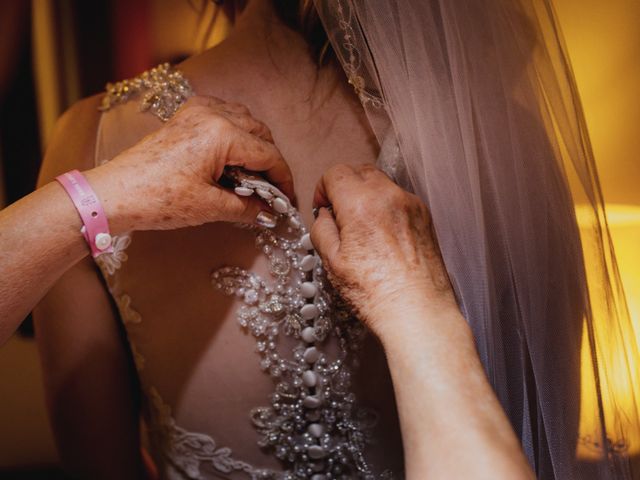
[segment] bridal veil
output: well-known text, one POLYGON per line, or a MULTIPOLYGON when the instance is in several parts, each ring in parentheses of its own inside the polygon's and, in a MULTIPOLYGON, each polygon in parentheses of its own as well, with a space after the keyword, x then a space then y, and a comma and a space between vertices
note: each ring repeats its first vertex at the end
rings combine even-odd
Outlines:
POLYGON ((401 185, 419 195, 430 207, 434 228, 459 304, 475 335, 478 351, 488 376, 539 479, 633 479, 633 457, 638 455, 638 410, 631 386, 637 375, 632 356, 637 354, 631 327, 610 238, 592 152, 571 69, 550 0, 314 0, 332 45, 364 106, 381 145, 380 165, 401 185), (587 245, 598 253, 585 263, 583 252, 587 245))

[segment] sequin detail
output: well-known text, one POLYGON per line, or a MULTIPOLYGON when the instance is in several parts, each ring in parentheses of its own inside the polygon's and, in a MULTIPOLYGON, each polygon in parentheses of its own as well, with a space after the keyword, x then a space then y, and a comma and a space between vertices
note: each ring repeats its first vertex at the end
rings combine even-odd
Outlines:
POLYGON ((275 231, 256 227, 256 246, 268 257, 272 281, 268 282, 257 275, 237 267, 224 267, 212 272, 212 285, 225 294, 237 296, 243 303, 237 315, 240 326, 255 337, 260 368, 272 377, 276 388, 268 405, 251 410, 251 419, 260 436, 258 443, 282 461, 286 468, 281 478, 286 480, 350 478, 374 479, 373 470, 364 453, 378 419, 377 412, 359 407, 351 390, 351 373, 356 364, 356 352, 360 348, 365 331, 361 324, 354 319, 327 282, 320 258, 309 246, 308 232, 297 211, 283 194, 266 182, 249 180, 241 184, 241 188, 251 188, 271 205, 278 199, 287 204, 279 218, 281 228, 275 231), (300 343, 291 351, 278 348, 278 338, 281 334, 298 339, 300 343), (335 337, 340 352, 333 358, 322 350, 327 337, 335 337), (315 288, 305 288, 314 296, 304 295, 301 286, 312 283, 315 288))
POLYGON ((188 97, 193 96, 193 91, 189 83, 182 74, 168 63, 164 63, 131 79, 107 84, 106 92, 99 110, 106 111, 116 105, 127 101, 134 96, 142 93, 143 97, 140 106, 141 110, 150 112, 163 121, 169 120, 188 97))

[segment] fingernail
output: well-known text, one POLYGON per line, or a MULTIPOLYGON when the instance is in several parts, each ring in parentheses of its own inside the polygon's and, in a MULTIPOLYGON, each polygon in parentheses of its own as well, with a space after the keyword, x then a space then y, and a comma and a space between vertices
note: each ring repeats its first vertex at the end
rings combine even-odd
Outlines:
POLYGON ((277 224, 277 216, 267 211, 262 210, 258 213, 256 217, 255 223, 263 227, 268 228, 275 228, 277 224))
POLYGON ((318 207, 314 207, 312 210, 313 217, 317 219, 319 214, 319 209, 318 207))

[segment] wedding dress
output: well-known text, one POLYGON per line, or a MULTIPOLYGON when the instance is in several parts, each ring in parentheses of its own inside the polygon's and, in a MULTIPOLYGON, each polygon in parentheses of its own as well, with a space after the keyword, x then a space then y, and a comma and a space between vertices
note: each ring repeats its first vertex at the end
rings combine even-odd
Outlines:
MULTIPOLYGON (((214 335, 233 345, 234 354, 225 354, 226 348, 209 344, 205 350, 217 350, 216 361, 201 361, 211 376, 194 380, 189 385, 205 382, 208 400, 187 414, 189 428, 175 418, 171 405, 181 403, 175 396, 178 382, 168 366, 174 355, 180 356, 171 345, 171 330, 179 329, 181 304, 190 300, 153 290, 155 286, 136 279, 136 271, 154 269, 163 262, 163 244, 135 251, 138 238, 146 233, 128 233, 114 238, 114 253, 102 255, 96 260, 121 315, 145 399, 144 414, 150 449, 164 479, 240 478, 261 479, 401 478, 401 468, 391 472, 388 451, 401 452, 397 433, 390 433, 388 424, 378 429, 380 413, 396 422, 390 384, 369 375, 370 388, 380 388, 387 400, 383 413, 372 407, 367 395, 356 393, 352 378, 360 360, 370 361, 371 353, 364 355, 366 331, 327 286, 319 257, 314 251, 304 219, 283 194, 265 181, 246 179, 235 190, 240 195, 260 195, 280 216, 279 227, 272 231, 261 227, 217 225, 207 232, 221 241, 237 242, 238 228, 241 241, 225 248, 238 256, 250 245, 259 259, 247 269, 233 264, 211 264, 209 278, 185 279, 178 277, 168 279, 166 285, 192 280, 198 295, 210 296, 213 303, 226 295, 237 319, 237 325, 222 324, 222 330, 214 335), (257 402, 246 409, 245 415, 227 419, 223 438, 230 439, 233 448, 222 442, 202 418, 224 417, 230 405, 237 403, 240 395, 257 402), (263 465, 253 462, 242 453, 253 450, 264 452, 281 463, 263 465), (154 319, 171 317, 171 310, 177 313, 161 326, 153 324, 154 319), (226 333, 234 329, 254 342, 238 341, 238 335, 226 333), (211 386, 224 384, 211 400, 211 386), (242 365, 231 378, 224 374, 242 365), (153 340, 164 335, 165 346, 153 340), (166 400, 164 390, 171 392, 172 401, 166 400), (154 303, 163 310, 154 315, 154 303), (245 426, 255 429, 248 437, 245 426), (241 442, 243 451, 238 453, 237 442, 241 442)), ((96 164, 102 164, 141 136, 146 129, 134 122, 150 115, 166 122, 193 92, 188 80, 178 71, 165 63, 134 79, 110 85, 104 98, 95 154, 96 164)), ((380 351, 371 372, 383 379, 385 374, 380 351)), ((197 350, 197 339, 188 338, 188 327, 180 332, 187 348, 197 350)), ((180 240, 169 247, 179 249, 180 240)), ((216 319, 211 328, 220 328, 216 319)), ((211 250, 217 249, 212 238, 211 250)))
MULTIPOLYGON (((628 360, 637 349, 632 332, 607 228, 602 195, 574 80, 549 0, 314 0, 332 47, 362 104, 381 148, 377 164, 402 186, 415 192, 428 204, 441 251, 461 309, 473 332, 484 369, 539 479, 633 479, 634 434, 640 425, 636 398, 621 399, 617 389, 632 392, 634 366, 628 360), (595 264, 585 268, 582 248, 589 243, 598 253, 595 264), (587 212, 582 238, 576 220, 575 207, 587 212)), ((100 267, 124 323, 146 401, 145 408, 150 449, 165 478, 402 478, 401 453, 392 389, 385 372, 384 357, 332 295, 305 234, 304 222, 279 193, 264 185, 246 185, 238 192, 259 194, 282 210, 281 231, 273 232, 217 224, 187 231, 125 234, 115 240, 115 252, 100 259, 100 267), (216 305, 216 318, 198 318, 212 313, 200 304, 207 297, 216 305), (236 314, 238 323, 219 321, 236 314)), ((181 72, 162 66, 140 78, 112 86, 105 97, 95 153, 96 164, 109 160, 171 116, 192 90, 181 72)))

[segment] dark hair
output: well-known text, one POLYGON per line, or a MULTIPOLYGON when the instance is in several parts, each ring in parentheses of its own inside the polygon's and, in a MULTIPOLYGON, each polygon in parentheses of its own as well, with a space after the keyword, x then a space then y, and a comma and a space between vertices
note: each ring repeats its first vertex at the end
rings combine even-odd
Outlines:
POLYGON ((312 0, 273 0, 273 6, 279 17, 286 25, 300 33, 305 38, 313 56, 318 64, 321 65, 327 62, 332 53, 330 43, 319 16, 312 0))
MULTIPOLYGON (((285 25, 301 34, 306 41, 313 57, 319 66, 327 64, 333 55, 333 51, 319 16, 312 0, 272 0, 273 7, 278 17, 285 25)), ((207 21, 206 33, 203 48, 212 31, 217 18, 220 13, 228 15, 233 23, 236 12, 241 11, 249 0, 187 0, 198 13, 201 21, 207 21), (210 2, 217 5, 212 18, 206 18, 207 6, 210 2)))

